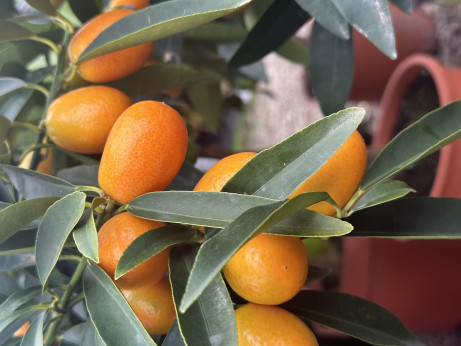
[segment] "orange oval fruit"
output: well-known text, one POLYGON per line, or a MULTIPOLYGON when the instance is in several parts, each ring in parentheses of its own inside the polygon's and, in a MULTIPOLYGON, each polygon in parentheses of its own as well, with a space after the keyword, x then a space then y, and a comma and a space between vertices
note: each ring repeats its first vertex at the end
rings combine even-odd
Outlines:
POLYGON ((131 100, 126 94, 119 90, 111 87, 103 86, 87 86, 69 92, 59 97, 52 102, 47 112, 46 119, 46 126, 47 134, 54 143, 64 149, 75 152, 90 154, 102 153, 108 136, 111 129, 117 119, 131 104, 131 100))
POLYGON ((117 7, 121 7, 125 6, 128 7, 132 7, 136 10, 139 10, 144 8, 148 6, 149 4, 149 0, 110 0, 108 6, 108 10, 114 9, 117 7))
POLYGON ((151 283, 131 289, 120 289, 137 316, 149 334, 160 335, 167 334, 173 323, 176 315, 172 295, 172 291, 168 277, 163 277, 158 283, 151 283))
POLYGON ((318 346, 318 342, 314 334, 308 326, 298 317, 285 309, 275 306, 261 305, 250 303, 240 307, 235 311, 238 335, 238 346, 269 345, 318 346))
POLYGON ((98 177, 100 186, 104 192, 120 203, 128 203, 134 198, 148 192, 160 191, 166 188, 177 174, 185 158, 188 142, 188 136, 185 124, 178 112, 171 107, 163 103, 154 101, 143 101, 134 104, 125 110, 115 123, 110 133, 101 159, 98 177))
MULTIPOLYGON (((116 51, 108 54, 93 58, 78 64, 78 71, 82 78, 93 83, 102 83, 117 80, 133 73, 141 68, 150 55, 154 46, 154 42, 151 42, 116 51)), ((100 14, 90 20, 75 33, 68 45, 68 55, 71 62, 75 64, 82 53, 99 34, 108 27, 122 18, 135 12, 129 9, 120 9, 100 14)))
MULTIPOLYGON (((115 271, 120 258, 126 249, 136 238, 149 230, 164 226, 161 222, 139 218, 125 212, 112 217, 101 228, 98 233, 99 251, 99 266, 112 278, 114 278, 115 271)), ((142 263, 115 281, 118 287, 123 288, 134 287, 150 283, 155 283, 161 280, 167 271, 168 265, 169 247, 161 252, 142 263)))
MULTIPOLYGON (((341 208, 343 208, 359 187, 365 172, 367 163, 367 153, 366 146, 362 137, 358 131, 355 131, 339 149, 320 169, 293 192, 289 197, 289 199, 301 193, 317 191, 326 191, 341 208)), ((335 210, 328 202, 321 202, 308 208, 323 214, 331 216, 335 215, 335 210)))
POLYGON ((268 234, 260 234, 252 239, 233 255, 223 268, 224 275, 231 288, 241 297, 251 302, 260 304, 277 305, 287 301, 296 295, 302 288, 306 280, 308 272, 308 257, 302 242, 298 237, 284 236, 268 234))

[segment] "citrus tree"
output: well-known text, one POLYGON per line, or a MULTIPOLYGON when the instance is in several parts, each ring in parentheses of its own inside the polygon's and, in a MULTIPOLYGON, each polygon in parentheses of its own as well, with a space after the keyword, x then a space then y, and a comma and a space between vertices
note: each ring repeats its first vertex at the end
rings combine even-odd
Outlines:
MULTIPOLYGON (((390 57, 396 55, 386 2, 281 0, 151 1, 150 5, 141 1, 74 1, 26 0, 28 2, 2 1, 0 28, 0 141, 2 145, 0 185, 0 342, 9 345, 135 345, 237 345, 256 338, 271 343, 282 341, 297 345, 317 345, 316 337, 305 322, 315 322, 375 345, 420 345, 419 340, 389 311, 369 301, 339 292, 303 289, 305 283, 321 279, 323 271, 311 267, 301 239, 323 237, 459 238, 459 199, 403 198, 413 190, 409 185, 389 178, 461 136, 460 101, 430 112, 397 135, 367 168, 365 145, 357 129, 366 111, 360 108, 343 109, 350 85, 351 73, 329 80, 327 67, 320 69, 317 90, 324 109, 332 113, 261 153, 243 153, 226 157, 204 174, 194 168, 194 144, 201 129, 216 131, 219 111, 236 99, 231 90, 250 88, 262 78, 260 58, 275 50, 292 61, 307 64, 309 55, 315 63, 335 45, 330 64, 342 64, 350 72, 350 29, 354 25, 390 57), (311 44, 311 54, 291 36, 313 16, 322 35, 311 44), (373 222, 392 215, 393 227, 373 222)), ((411 11, 411 1, 394 1, 399 7, 411 11)))

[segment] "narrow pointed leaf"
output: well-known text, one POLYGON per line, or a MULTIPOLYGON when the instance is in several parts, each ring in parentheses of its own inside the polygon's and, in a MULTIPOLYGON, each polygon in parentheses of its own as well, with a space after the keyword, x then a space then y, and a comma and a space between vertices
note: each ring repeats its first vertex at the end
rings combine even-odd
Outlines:
MULTIPOLYGON (((295 63, 301 64, 305 66, 309 66, 310 62, 310 52, 308 46, 302 41, 296 37, 293 37, 277 49, 277 53, 283 57, 295 63)), ((240 72, 244 73, 244 67, 240 72)))
POLYGON ((427 114, 403 130, 383 148, 379 154, 369 167, 359 188, 363 191, 401 171, 412 164, 434 152, 446 145, 461 137, 461 120, 459 116, 461 109, 461 101, 456 101, 437 109, 427 114))
POLYGON ((234 309, 226 286, 220 274, 215 276, 209 285, 203 292, 200 298, 195 301, 185 313, 181 313, 178 309, 179 302, 184 293, 186 286, 188 277, 196 255, 196 248, 190 246, 186 247, 176 247, 172 249, 170 256, 170 278, 179 327, 187 345, 238 345, 237 332, 234 309))
POLYGON ((0 257, 0 272, 9 272, 17 269, 29 267, 35 265, 35 256, 33 250, 29 251, 31 252, 17 253, 1 256, 0 257))
POLYGON ((138 237, 130 244, 121 257, 117 265, 115 273, 115 279, 118 279, 129 271, 158 253, 171 246, 188 241, 195 235, 195 231, 186 227, 179 225, 172 225, 151 230, 138 237))
POLYGON ((96 329, 96 328, 91 320, 90 318, 86 323, 83 332, 81 343, 81 345, 105 346, 106 346, 106 344, 101 338, 96 329))
POLYGON ((350 34, 347 21, 345 19, 332 2, 331 0, 296 0, 300 7, 310 14, 316 21, 333 34, 343 39, 350 39, 350 34))
POLYGON ((0 164, 0 169, 6 173, 10 181, 26 200, 38 197, 58 196, 61 197, 74 192, 75 190, 73 185, 61 179, 34 171, 12 166, 0 164))
POLYGON ((294 0, 276 0, 263 15, 261 19, 254 26, 241 46, 229 62, 229 68, 238 68, 244 65, 256 62, 269 53, 277 49, 295 34, 300 27, 310 19, 309 14, 304 11, 294 0))
POLYGON ((247 33, 246 29, 239 25, 235 25, 227 23, 219 22, 215 21, 197 27, 189 30, 184 33, 185 38, 192 39, 205 40, 216 41, 220 43, 229 42, 240 41, 244 39, 247 33))
POLYGON ((82 254, 86 257, 92 260, 97 263, 99 263, 98 248, 98 240, 97 231, 94 220, 93 212, 92 211, 89 213, 89 217, 86 223, 82 226, 74 230, 73 235, 74 240, 77 247, 82 254))
POLYGON ((15 292, 10 296, 6 300, 0 304, 0 311, 2 311, 2 316, 7 316, 15 311, 24 304, 30 301, 38 296, 40 296, 42 288, 39 286, 31 286, 33 287, 26 288, 15 292))
POLYGON ((0 20, 0 42, 6 42, 18 40, 22 40, 30 38, 33 34, 31 31, 19 24, 4 20, 0 20))
POLYGON ((103 341, 108 345, 120 346, 131 345, 138 345, 143 346, 156 345, 142 325, 129 305, 110 277, 100 268, 95 264, 90 262, 84 274, 83 284, 86 304, 90 317, 103 341))
MULTIPOLYGON (((2 337, 3 333, 10 330, 11 325, 17 325, 16 329, 20 327, 24 323, 29 320, 33 317, 37 310, 45 310, 48 308, 42 305, 37 305, 33 306, 30 306, 23 308, 17 310, 10 314, 6 315, 0 315, 0 340, 3 346, 2 337)), ((10 335, 14 332, 14 328, 10 335)))
POLYGON ((22 80, 18 78, 10 77, 0 77, 0 101, 1 101, 9 96, 13 93, 25 87, 26 83, 22 80))
POLYGON ((21 342, 21 346, 33 345, 36 346, 43 346, 43 327, 45 320, 46 311, 40 311, 38 315, 33 319, 23 338, 21 342))
POLYGON ((244 194, 252 194, 275 199, 285 199, 298 187, 321 168, 328 160, 344 143, 356 129, 366 112, 360 108, 350 108, 321 119, 315 122, 276 145, 268 149, 262 151, 250 161, 227 182, 221 191, 234 192, 244 194))
POLYGON ((375 0, 371 1, 355 0, 341 1, 343 0, 331 0, 337 8, 350 24, 362 34, 387 56, 392 59, 396 59, 397 55, 395 37, 393 26, 387 2, 387 0, 375 0))
POLYGON ((58 197, 42 197, 38 198, 27 200, 12 204, 4 209, 0 210, 0 224, 2 228, 0 234, 0 243, 4 242, 25 227, 38 218, 45 214, 46 210, 60 198, 58 197))
POLYGON ((358 211, 352 215, 347 219, 354 227, 354 231, 348 234, 349 236, 368 237, 431 239, 457 239, 461 238, 461 228, 459 227, 461 220, 461 213, 459 213, 461 206, 461 199, 453 198, 442 198, 420 197, 418 198, 407 198, 396 200, 358 211))
POLYGON ((403 324, 398 318, 389 311, 374 303, 358 297, 338 292, 326 291, 305 290, 300 292, 296 297, 281 305, 285 308, 294 313, 303 319, 318 323, 337 330, 341 332, 375 345, 399 345, 404 346, 413 345, 423 345, 403 324))
POLYGON ((222 97, 218 81, 214 83, 202 83, 188 88, 187 94, 194 108, 200 115, 203 119, 206 127, 214 134, 218 130, 220 114, 221 112, 222 97))
POLYGON ((404 182, 395 180, 391 180, 389 181, 385 181, 366 192, 354 206, 350 211, 353 212, 397 199, 403 197, 411 192, 415 192, 415 190, 413 189, 404 182))
POLYGON ((9 119, 0 114, 0 145, 3 145, 3 141, 7 138, 8 131, 10 127, 11 123, 9 119))
MULTIPOLYGON (((156 192, 145 194, 131 201, 128 208, 129 212, 136 216, 160 221, 220 228, 226 227, 243 212, 253 207, 267 205, 279 201, 272 199, 264 198, 256 196, 215 192, 170 191, 166 192, 156 192)), ((336 218, 328 217, 310 210, 303 210, 289 217, 267 230, 267 233, 307 237, 312 236, 330 237, 342 235, 351 231, 350 225, 336 218)))
POLYGON ((390 2, 391 2, 403 11, 408 14, 411 14, 413 10, 413 0, 390 0, 390 2))
POLYGON ((0 255, 16 254, 33 252, 34 250, 36 237, 37 229, 26 229, 28 230, 21 231, 16 233, 6 241, 0 245, 0 255))
POLYGON ((26 2, 39 11, 47 15, 52 16, 56 15, 56 10, 49 0, 26 0, 26 2))
POLYGON ((250 2, 250 0, 217 0, 210 2, 193 2, 186 0, 174 0, 160 3, 146 8, 121 19, 102 32, 88 47, 82 54, 79 60, 81 62, 88 59, 139 44, 154 41, 172 35, 179 33, 216 19, 234 11, 250 2))
POLYGON ((36 244, 36 258, 38 274, 40 281, 45 288, 50 275, 60 255, 68 236, 81 217, 84 211, 86 194, 80 192, 75 192, 64 197, 52 205, 45 214, 38 228, 36 244))
POLYGON ((311 58, 310 69, 310 73, 314 90, 323 112, 326 115, 336 112, 344 108, 345 103, 348 100, 353 79, 354 69, 354 55, 352 39, 344 40, 334 35, 316 22, 314 22, 310 43, 311 58))
POLYGON ((179 328, 178 322, 176 318, 173 324, 165 338, 163 342, 162 341, 162 346, 187 346, 185 343, 184 339, 179 328))

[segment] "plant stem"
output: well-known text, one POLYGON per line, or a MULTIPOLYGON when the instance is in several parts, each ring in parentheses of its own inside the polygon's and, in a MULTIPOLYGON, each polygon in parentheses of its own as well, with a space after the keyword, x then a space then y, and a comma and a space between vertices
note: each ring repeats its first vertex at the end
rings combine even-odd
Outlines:
POLYGON ((40 42, 50 47, 56 54, 60 54, 61 51, 59 47, 53 42, 52 41, 40 36, 32 35, 34 36, 29 37, 29 39, 35 41, 40 42))
POLYGON ((26 83, 25 88, 27 88, 39 91, 40 92, 47 98, 48 98, 49 94, 48 90, 42 86, 37 84, 31 83, 26 83))

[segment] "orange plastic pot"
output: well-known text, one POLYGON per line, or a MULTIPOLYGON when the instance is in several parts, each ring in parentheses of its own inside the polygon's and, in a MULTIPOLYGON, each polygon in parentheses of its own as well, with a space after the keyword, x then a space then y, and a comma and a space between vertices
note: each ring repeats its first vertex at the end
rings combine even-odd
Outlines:
MULTIPOLYGON (((357 295, 375 302, 389 309, 395 314, 414 332, 437 332, 453 330, 460 325, 461 317, 461 240, 420 240, 400 241, 391 239, 353 238, 345 238, 343 244, 343 262, 341 282, 341 291, 357 295)), ((397 121, 401 101, 409 87, 424 73, 432 77, 437 91, 440 106, 461 98, 461 69, 442 66, 437 59, 423 54, 418 54, 407 58, 396 68, 389 80, 380 103, 372 146, 380 148, 390 141, 394 134, 394 128, 397 121)), ((461 141, 459 140, 441 149, 437 168, 430 195, 434 197, 461 197, 461 141)))
POLYGON ((353 32, 354 58, 354 77, 349 98, 352 100, 379 101, 390 76, 402 60, 411 55, 417 53, 427 53, 434 52, 436 48, 436 39, 434 21, 419 9, 414 10, 410 16, 406 14, 390 3, 389 7, 391 14, 396 40, 396 45, 398 56, 395 61, 386 56, 367 39, 355 30, 353 32))

